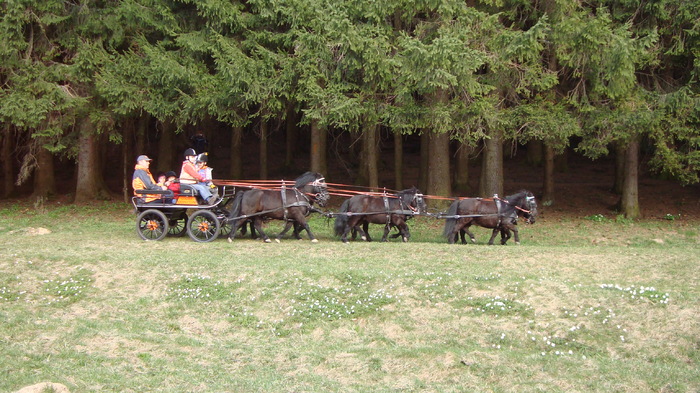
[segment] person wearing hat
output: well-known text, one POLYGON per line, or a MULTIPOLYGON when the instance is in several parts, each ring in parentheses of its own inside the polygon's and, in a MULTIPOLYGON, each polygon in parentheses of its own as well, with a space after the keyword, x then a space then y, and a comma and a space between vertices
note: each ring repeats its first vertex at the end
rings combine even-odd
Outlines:
POLYGON ((137 163, 135 169, 132 180, 132 186, 135 196, 143 198, 144 202, 148 203, 163 198, 172 198, 172 191, 164 194, 139 194, 135 192, 138 190, 154 190, 163 191, 168 189, 165 185, 156 183, 149 169, 151 160, 147 155, 141 155, 136 158, 137 163))
POLYGON ((185 160, 182 165, 180 176, 180 184, 197 190, 197 191, 201 198, 211 205, 216 202, 216 198, 212 193, 211 188, 208 186, 204 177, 200 175, 195 165, 197 155, 194 149, 190 148, 184 151, 185 160))
POLYGON ((164 174, 166 179, 164 184, 167 188, 173 192, 173 202, 175 202, 180 192, 180 184, 177 178, 177 174, 173 171, 169 171, 164 174))

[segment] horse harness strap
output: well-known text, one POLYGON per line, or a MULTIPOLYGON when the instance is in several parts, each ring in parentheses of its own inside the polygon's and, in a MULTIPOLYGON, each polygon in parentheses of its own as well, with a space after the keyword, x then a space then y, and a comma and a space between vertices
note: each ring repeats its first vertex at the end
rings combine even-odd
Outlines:
POLYGON ((389 206, 388 199, 387 195, 383 195, 383 201, 386 213, 387 220, 386 224, 387 226, 390 225, 391 219, 391 215, 389 210, 389 206))
POLYGON ((497 214, 498 220, 497 227, 500 227, 502 220, 502 206, 500 198, 498 198, 495 194, 494 197, 494 201, 496 205, 497 209, 497 214))
POLYGON ((286 192, 286 187, 283 182, 281 189, 281 192, 282 206, 284 209, 284 213, 283 217, 284 221, 287 221, 288 211, 286 197, 287 197, 286 192))

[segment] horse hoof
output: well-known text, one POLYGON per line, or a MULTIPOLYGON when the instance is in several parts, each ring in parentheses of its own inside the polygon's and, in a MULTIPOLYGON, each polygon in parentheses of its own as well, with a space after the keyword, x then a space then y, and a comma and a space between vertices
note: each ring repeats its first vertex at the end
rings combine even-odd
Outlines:
POLYGON ((265 239, 264 242, 267 243, 271 243, 271 240, 269 239, 265 239))
POLYGON ((276 239, 274 240, 278 243, 281 243, 280 239, 276 239))
POLYGON ((233 239, 232 241, 232 238, 229 237, 228 240, 229 243, 232 243, 233 239))
POLYGON ((471 244, 476 244, 476 240, 475 239, 471 239, 469 240, 473 243, 471 244))
POLYGON ((318 243, 318 240, 316 239, 312 239, 311 242, 314 243, 318 243))
POLYGON ((520 245, 522 243, 519 242, 515 242, 516 245, 520 245))
POLYGON ((408 242, 408 238, 407 237, 403 237, 403 241, 404 243, 408 242))
POLYGON ((366 236, 362 236, 361 238, 363 241, 367 241, 367 237, 366 236))

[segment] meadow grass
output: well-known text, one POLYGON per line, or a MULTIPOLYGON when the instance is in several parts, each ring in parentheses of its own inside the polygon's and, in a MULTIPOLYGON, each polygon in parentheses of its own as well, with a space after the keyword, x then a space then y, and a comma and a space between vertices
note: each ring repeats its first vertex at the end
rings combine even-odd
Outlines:
MULTIPOLYGON (((583 217, 545 218, 530 226, 520 224, 522 245, 486 246, 490 231, 475 228, 478 245, 447 245, 441 235, 443 222, 428 218, 411 220, 411 242, 342 243, 332 236, 332 224, 317 215, 311 223, 320 243, 292 240, 269 244, 247 238, 198 244, 185 237, 145 243, 135 233, 135 216, 126 205, 112 203, 83 207, 53 207, 40 211, 17 205, 0 206, 0 392, 11 392, 43 380, 62 383, 75 392, 524 392, 694 392, 700 389, 699 263, 700 223, 677 220, 636 221, 594 220, 583 217)), ((280 229, 279 223, 268 224, 271 234, 280 229)), ((380 227, 373 227, 373 238, 380 238, 380 227)))

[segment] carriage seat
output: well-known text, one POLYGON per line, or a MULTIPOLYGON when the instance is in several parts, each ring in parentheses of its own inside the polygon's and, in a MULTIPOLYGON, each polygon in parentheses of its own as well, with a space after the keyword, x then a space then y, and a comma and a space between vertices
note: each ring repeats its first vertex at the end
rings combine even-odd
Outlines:
POLYGON ((197 196, 199 195, 198 191, 189 184, 184 184, 180 183, 180 195, 187 196, 197 196))
POLYGON ((142 196, 147 195, 160 195, 160 199, 157 199, 150 202, 145 202, 144 197, 136 197, 137 202, 142 204, 165 203, 170 203, 171 199, 165 196, 171 194, 171 190, 152 190, 138 189, 140 190, 135 190, 135 194, 142 196))

